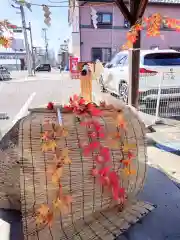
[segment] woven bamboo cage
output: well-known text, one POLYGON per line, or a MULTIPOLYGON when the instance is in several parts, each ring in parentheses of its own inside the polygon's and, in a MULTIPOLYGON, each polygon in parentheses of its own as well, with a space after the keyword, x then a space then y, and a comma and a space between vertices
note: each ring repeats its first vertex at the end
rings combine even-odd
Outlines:
POLYGON ((102 104, 97 108, 95 112, 100 111, 100 115, 94 113, 90 116, 78 115, 70 110, 61 106, 56 106, 51 110, 44 107, 30 110, 30 114, 22 120, 19 125, 19 140, 18 142, 20 170, 20 189, 24 236, 28 240, 36 240, 40 239, 47 240, 80 239, 84 240, 97 239, 113 239, 138 220, 152 209, 149 205, 142 202, 133 202, 136 196, 142 188, 145 180, 146 168, 146 158, 145 129, 143 124, 133 110, 127 106, 123 104, 119 107, 119 101, 114 100, 113 105, 102 104), (41 140, 45 133, 51 133, 54 126, 61 130, 56 135, 56 146, 52 146, 48 149, 42 151, 43 144, 48 143, 41 140), (103 149, 108 150, 110 161, 101 161, 103 157, 99 158, 99 147, 94 147, 97 149, 85 152, 86 147, 92 145, 93 141, 99 142, 103 149), (124 195, 118 191, 118 199, 114 197, 115 187, 111 188, 111 184, 113 184, 113 178, 109 181, 111 173, 117 176, 119 189, 124 190, 124 195), (56 179, 53 180, 54 173, 52 169, 61 169, 62 165, 57 167, 58 160, 64 161, 63 170, 59 176, 60 181, 56 179), (91 126, 102 130, 104 136, 97 135, 93 136, 94 132, 89 131, 89 122, 99 123, 91 126), (110 169, 111 172, 102 174, 102 165, 104 170, 110 169), (63 151, 67 153, 62 155, 63 151))

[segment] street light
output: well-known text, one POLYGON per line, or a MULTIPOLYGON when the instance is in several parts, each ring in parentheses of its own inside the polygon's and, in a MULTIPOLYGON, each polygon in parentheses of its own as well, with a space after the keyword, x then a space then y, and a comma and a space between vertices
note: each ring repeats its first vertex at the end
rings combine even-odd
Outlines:
POLYGON ((24 39, 26 52, 27 59, 28 75, 31 76, 32 76, 32 71, 30 59, 30 54, 28 41, 27 30, 25 16, 23 5, 19 2, 20 6, 19 7, 15 6, 12 4, 11 6, 16 9, 20 10, 22 23, 22 27, 24 35, 24 39))

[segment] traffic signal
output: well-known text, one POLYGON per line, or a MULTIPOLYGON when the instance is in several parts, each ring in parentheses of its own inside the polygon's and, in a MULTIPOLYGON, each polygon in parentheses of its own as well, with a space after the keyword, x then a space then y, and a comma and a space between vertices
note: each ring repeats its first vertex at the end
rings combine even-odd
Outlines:
POLYGON ((91 6, 91 17, 94 28, 97 29, 98 18, 97 11, 93 8, 91 6))
POLYGON ((44 18, 44 23, 48 26, 52 25, 51 24, 50 22, 51 20, 50 16, 51 14, 51 13, 48 6, 44 5, 43 4, 44 18))

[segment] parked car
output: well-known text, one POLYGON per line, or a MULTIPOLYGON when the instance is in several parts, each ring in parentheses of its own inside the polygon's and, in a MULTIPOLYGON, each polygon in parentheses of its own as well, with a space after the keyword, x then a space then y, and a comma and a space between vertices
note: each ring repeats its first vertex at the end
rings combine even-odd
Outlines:
MULTIPOLYGON (((152 103, 156 104, 158 96, 158 91, 160 85, 161 88, 161 101, 168 103, 170 102, 173 107, 173 101, 176 102, 177 107, 177 98, 179 98, 179 109, 180 107, 180 52, 173 50, 169 49, 167 50, 141 50, 140 55, 140 70, 139 89, 140 103, 145 103, 147 108, 149 103, 152 108, 152 103)), ((126 102, 128 97, 128 84, 129 78, 128 61, 129 51, 121 51, 113 57, 111 61, 104 66, 104 71, 100 77, 99 81, 102 89, 102 91, 107 91, 116 95, 120 98, 126 102)))
POLYGON ((9 80, 11 79, 11 75, 7 68, 6 68, 2 66, 0 66, 0 81, 4 81, 9 80))
POLYGON ((41 65, 37 66, 35 70, 38 72, 42 71, 46 71, 51 72, 51 65, 49 64, 39 64, 41 65))

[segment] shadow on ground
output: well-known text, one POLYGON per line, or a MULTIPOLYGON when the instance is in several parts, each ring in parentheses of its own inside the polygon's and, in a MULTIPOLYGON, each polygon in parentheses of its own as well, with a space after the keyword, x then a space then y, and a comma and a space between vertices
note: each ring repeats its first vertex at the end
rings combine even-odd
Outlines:
MULTIPOLYGON (((144 189, 140 195, 139 198, 145 201, 150 202, 158 206, 157 208, 141 221, 130 228, 128 232, 118 238, 118 240, 180 240, 180 227, 179 229, 180 221, 180 191, 172 181, 165 175, 157 169, 149 166, 148 170, 146 183, 144 189)), ((19 235, 22 230, 21 223, 21 217, 19 212, 15 211, 11 211, 5 212, 3 209, 0 213, 0 217, 11 224, 11 240, 23 240, 19 235)))
POLYGON ((147 177, 144 189, 139 196, 139 198, 145 201, 151 202, 158 207, 154 210, 146 217, 140 222, 130 228, 129 231, 122 236, 117 239, 120 240, 180 240, 180 227, 179 229, 180 221, 180 189, 163 173, 159 170, 155 168, 149 166, 148 169, 147 177))

